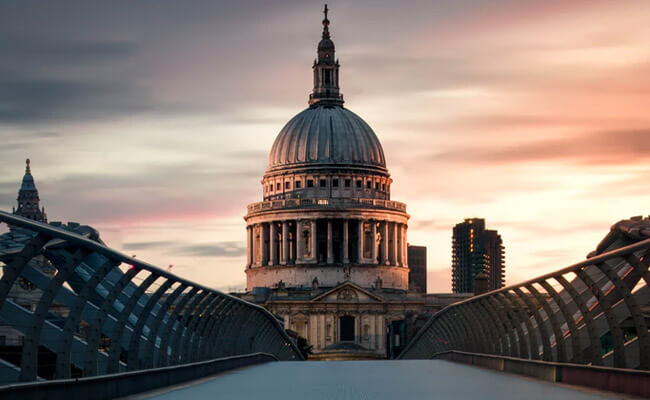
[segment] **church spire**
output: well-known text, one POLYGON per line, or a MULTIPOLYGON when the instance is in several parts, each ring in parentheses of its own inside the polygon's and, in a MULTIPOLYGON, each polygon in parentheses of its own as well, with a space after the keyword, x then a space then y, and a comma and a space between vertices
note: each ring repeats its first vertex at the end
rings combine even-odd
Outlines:
POLYGON ((322 38, 318 45, 317 52, 318 57, 314 62, 313 68, 314 74, 314 87, 309 99, 309 104, 313 106, 320 105, 337 105, 339 106, 343 104, 343 96, 339 92, 339 65, 338 60, 335 60, 335 47, 333 42, 330 37, 328 14, 329 10, 326 3, 324 9, 323 29, 322 38))
POLYGON ((47 219, 44 208, 41 209, 39 203, 40 201, 38 191, 35 185, 34 179, 31 173, 30 159, 26 159, 25 175, 23 177, 17 200, 18 209, 14 208, 13 213, 17 215, 37 221, 47 223, 47 219))

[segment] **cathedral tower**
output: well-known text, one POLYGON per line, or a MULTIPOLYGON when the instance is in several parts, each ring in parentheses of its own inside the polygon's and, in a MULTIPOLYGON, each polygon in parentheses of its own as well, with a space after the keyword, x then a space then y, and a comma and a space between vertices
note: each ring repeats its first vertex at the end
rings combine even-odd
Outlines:
POLYGON ((40 208, 40 201, 38 191, 35 185, 34 179, 31 173, 30 160, 26 159, 26 165, 25 174, 23 178, 21 186, 19 190, 17 201, 17 209, 13 208, 13 214, 34 220, 38 222, 47 223, 47 218, 44 207, 40 208))

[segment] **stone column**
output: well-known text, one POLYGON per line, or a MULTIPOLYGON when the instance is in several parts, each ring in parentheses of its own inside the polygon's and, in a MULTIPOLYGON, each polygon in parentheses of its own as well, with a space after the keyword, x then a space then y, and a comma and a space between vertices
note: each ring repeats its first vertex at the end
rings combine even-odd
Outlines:
POLYGON ((371 236, 370 241, 371 239, 371 256, 372 264, 376 264, 377 262, 377 242, 376 240, 377 236, 376 221, 372 220, 374 221, 371 221, 371 236))
POLYGON ((262 223, 261 226, 261 239, 262 249, 261 260, 262 266, 264 266, 268 264, 268 263, 269 257, 268 259, 269 253, 268 243, 266 240, 268 229, 268 223, 262 223))
POLYGON ((381 234, 382 238, 382 263, 385 265, 389 265, 389 250, 388 243, 389 245, 388 234, 388 221, 383 221, 382 224, 382 230, 381 234))
POLYGON ((385 349, 386 339, 385 337, 386 333, 386 324, 383 315, 377 314, 376 319, 377 317, 377 323, 379 335, 378 336, 378 348, 379 350, 383 350, 385 349))
POLYGON ((402 241, 403 241, 401 224, 397 223, 396 222, 395 228, 397 232, 397 261, 396 265, 401 266, 403 265, 403 257, 402 252, 403 254, 403 248, 402 241))
POLYGON ((333 222, 330 218, 327 221, 327 262, 328 264, 332 264, 334 262, 333 245, 333 222))
POLYGON ((288 222, 289 226, 289 250, 287 259, 289 264, 295 264, 295 259, 294 255, 296 252, 296 239, 295 235, 291 232, 291 225, 290 227, 291 222, 288 222))
POLYGON ((355 318, 356 327, 355 328, 355 340, 354 338, 355 343, 361 343, 362 335, 362 314, 358 314, 355 318))
POLYGON ((246 230, 246 235, 247 245, 246 249, 247 253, 247 262, 246 267, 250 267, 252 263, 252 248, 253 250, 252 243, 252 227, 247 225, 246 230))
POLYGON ((302 231, 302 220, 295 220, 296 228, 296 243, 297 241, 296 248, 297 248, 296 255, 296 264, 303 263, 304 251, 304 239, 302 231))
POLYGON ((289 257, 289 232, 288 221, 284 220, 286 221, 282 221, 282 247, 280 264, 285 265, 288 263, 289 257))
POLYGON ((350 260, 349 259, 349 235, 348 228, 349 228, 347 219, 346 219, 344 220, 343 221, 343 237, 342 256, 343 262, 344 264, 348 264, 350 260))
POLYGON ((393 241, 392 246, 392 252, 391 265, 396 266, 398 265, 398 227, 397 223, 392 222, 394 223, 391 223, 393 228, 392 233, 392 237, 393 241))
MULTIPOLYGON (((262 266, 263 243, 263 230, 261 222, 260 224, 256 224, 254 227, 259 233, 259 242, 255 244, 254 260, 254 264, 258 266, 262 266)), ((255 234, 254 237, 255 239, 255 234)))
POLYGON ((320 313, 317 315, 318 329, 318 341, 319 349, 325 347, 324 330, 324 314, 320 313))
POLYGON ((277 226, 275 222, 271 222, 269 226, 270 228, 270 237, 269 241, 270 245, 270 265, 278 265, 278 249, 276 244, 277 240, 277 226))
POLYGON ((312 255, 313 263, 317 263, 318 262, 317 251, 317 223, 316 219, 312 219, 311 222, 311 237, 312 235, 311 251, 312 255))
POLYGON ((364 221, 361 219, 359 219, 358 224, 358 239, 357 254, 358 258, 357 263, 361 264, 363 260, 363 238, 364 234, 363 230, 363 225, 364 221))
POLYGON ((408 267, 408 242, 406 238, 406 224, 405 224, 403 225, 402 226, 402 246, 404 246, 403 250, 402 251, 402 265, 406 267, 407 265, 408 267))

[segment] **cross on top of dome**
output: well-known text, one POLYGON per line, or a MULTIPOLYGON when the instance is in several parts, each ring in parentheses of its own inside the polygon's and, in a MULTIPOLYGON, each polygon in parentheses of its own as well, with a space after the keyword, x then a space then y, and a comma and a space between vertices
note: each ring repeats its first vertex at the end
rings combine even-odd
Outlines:
POLYGON ((322 22, 323 27, 324 25, 322 38, 324 39, 328 39, 330 38, 329 31, 328 26, 329 28, 329 22, 327 15, 329 10, 328 9, 327 4, 325 4, 324 7, 324 18, 322 22))
POLYGON ((313 65, 314 75, 314 87, 309 100, 309 104, 313 106, 324 105, 331 105, 339 106, 343 104, 343 97, 339 91, 339 64, 335 57, 335 47, 330 35, 329 28, 330 22, 328 18, 329 10, 326 3, 323 12, 324 13, 322 38, 319 43, 317 50, 318 56, 313 65))

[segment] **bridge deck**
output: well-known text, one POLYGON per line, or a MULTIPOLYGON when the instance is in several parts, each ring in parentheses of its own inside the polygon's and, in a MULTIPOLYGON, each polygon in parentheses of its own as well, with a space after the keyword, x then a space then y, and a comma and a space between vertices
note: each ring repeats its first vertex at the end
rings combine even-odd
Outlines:
POLYGON ((515 376, 441 360, 401 360, 397 361, 293 362, 274 362, 233 371, 211 378, 147 394, 131 397, 131 399, 213 399, 217 398, 280 400, 295 399, 352 399, 357 400, 370 399, 374 400, 391 399, 452 399, 456 400, 471 399, 518 399, 537 400, 560 399, 575 400, 612 398, 549 383, 515 376))

